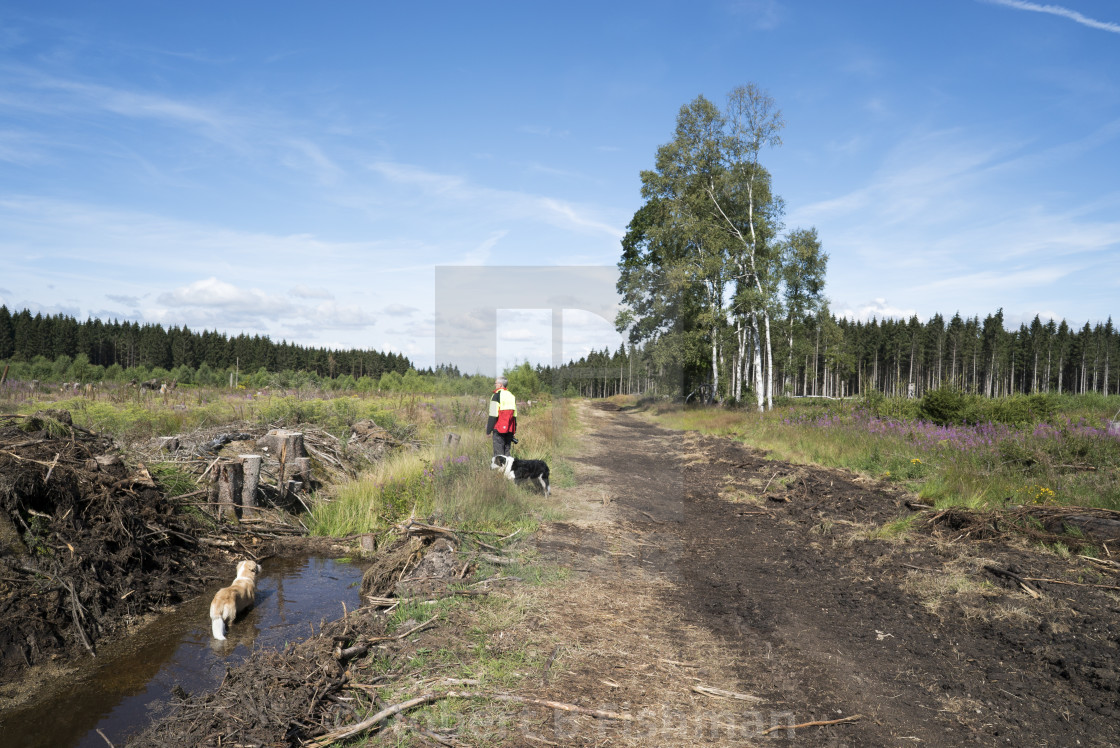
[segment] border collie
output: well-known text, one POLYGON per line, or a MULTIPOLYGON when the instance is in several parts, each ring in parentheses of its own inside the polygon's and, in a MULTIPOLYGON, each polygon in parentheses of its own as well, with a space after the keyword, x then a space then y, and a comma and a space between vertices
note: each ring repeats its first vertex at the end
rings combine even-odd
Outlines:
POLYGON ((225 640, 228 627, 241 612, 255 603, 255 579, 261 568, 257 562, 245 559, 237 564, 237 576, 230 586, 221 589, 215 594, 210 607, 213 637, 218 640, 225 640))
POLYGON ((550 495, 549 468, 543 460, 524 460, 502 455, 492 457, 491 468, 502 471, 512 482, 528 480, 539 482, 546 496, 550 495))

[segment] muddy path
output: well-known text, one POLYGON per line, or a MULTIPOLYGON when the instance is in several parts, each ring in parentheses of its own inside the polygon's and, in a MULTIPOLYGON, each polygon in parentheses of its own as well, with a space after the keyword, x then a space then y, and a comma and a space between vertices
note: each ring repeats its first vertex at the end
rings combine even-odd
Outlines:
POLYGON ((1040 549, 1014 537, 918 519, 901 539, 881 538, 875 529, 910 512, 903 492, 842 471, 782 463, 733 440, 667 431, 604 404, 585 412, 589 427, 576 460, 579 485, 565 496, 576 519, 544 527, 539 544, 545 560, 569 567, 578 583, 554 595, 548 621, 560 638, 562 655, 547 684, 547 697, 630 711, 635 722, 614 724, 555 718, 540 735, 560 745, 743 745, 786 738, 808 746, 989 745, 1111 746, 1120 744, 1120 577, 1100 565, 1040 549), (1050 582, 1027 582, 1033 594, 988 567, 1050 582), (847 723, 793 728, 788 726, 858 717, 847 723))

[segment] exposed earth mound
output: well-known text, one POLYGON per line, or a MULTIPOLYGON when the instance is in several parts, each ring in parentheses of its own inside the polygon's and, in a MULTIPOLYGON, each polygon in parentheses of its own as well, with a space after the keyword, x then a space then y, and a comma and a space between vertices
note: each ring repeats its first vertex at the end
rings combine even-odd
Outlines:
POLYGON ((44 411, 31 416, 0 416, 0 674, 0 682, 9 683, 30 666, 96 651, 98 641, 150 613, 177 602, 200 588, 199 557, 194 533, 141 464, 127 464, 112 441, 75 426, 66 411, 44 411))

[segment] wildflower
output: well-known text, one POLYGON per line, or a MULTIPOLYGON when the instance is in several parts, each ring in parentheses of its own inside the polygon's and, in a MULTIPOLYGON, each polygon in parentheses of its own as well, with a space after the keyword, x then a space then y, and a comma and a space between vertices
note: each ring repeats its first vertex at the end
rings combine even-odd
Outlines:
POLYGON ((911 460, 911 464, 914 465, 919 465, 923 464, 921 460, 918 458, 912 458, 911 460))

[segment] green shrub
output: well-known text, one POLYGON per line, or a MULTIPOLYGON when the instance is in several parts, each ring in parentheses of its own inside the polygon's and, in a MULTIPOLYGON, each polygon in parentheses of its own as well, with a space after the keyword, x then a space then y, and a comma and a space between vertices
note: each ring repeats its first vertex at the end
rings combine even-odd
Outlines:
POLYGON ((1045 394, 1032 394, 1030 395, 1017 395, 990 400, 985 402, 985 409, 991 416, 986 420, 1021 427, 1028 427, 1043 422, 1049 422, 1055 414, 1057 406, 1056 400, 1045 394))
POLYGON ((943 426, 962 424, 968 421, 969 412, 972 408, 974 397, 966 394, 955 388, 949 387, 943 387, 926 392, 919 402, 918 409, 920 417, 924 420, 943 426))

